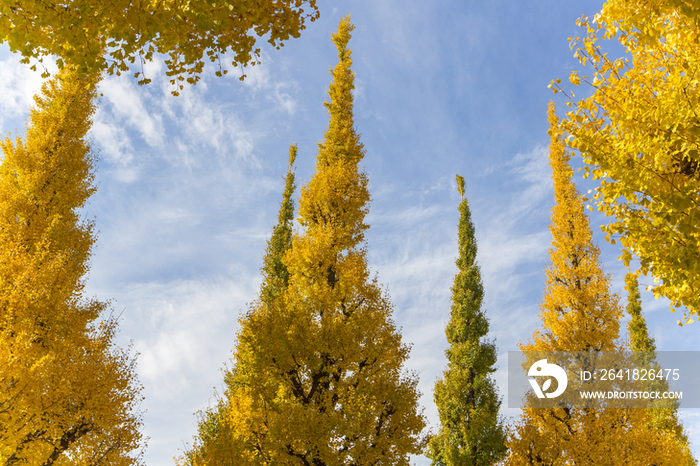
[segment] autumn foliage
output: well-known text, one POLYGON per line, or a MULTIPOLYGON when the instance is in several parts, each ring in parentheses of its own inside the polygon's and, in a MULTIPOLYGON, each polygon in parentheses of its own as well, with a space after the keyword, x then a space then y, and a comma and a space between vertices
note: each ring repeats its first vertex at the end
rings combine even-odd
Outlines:
MULTIPOLYGON (((549 114, 551 142, 550 153, 556 204, 552 211, 550 230, 552 234, 551 262, 546 271, 545 294, 540 306, 543 329, 534 332, 532 342, 520 345, 523 351, 610 351, 623 349, 624 345, 619 339, 619 321, 622 315, 618 296, 609 291, 609 279, 600 266, 598 248, 591 243, 591 233, 581 196, 573 184, 569 160, 555 113, 554 105, 550 103, 549 114)), ((522 416, 510 436, 508 464, 513 466, 556 465, 572 464, 592 466, 611 464, 642 465, 665 465, 694 464, 686 445, 680 441, 674 429, 654 426, 651 410, 566 406, 551 408, 531 408, 527 401, 522 416)))
POLYGON ((2 140, 3 159, 0 168, 0 465, 140 465, 140 457, 131 454, 142 446, 141 421, 137 406, 141 399, 133 363, 125 352, 115 346, 116 320, 109 318, 101 322, 100 317, 107 309, 107 303, 83 297, 84 281, 95 236, 93 222, 79 220, 79 212, 95 189, 93 184, 95 157, 85 139, 94 111, 95 79, 80 79, 67 67, 44 85, 29 116, 25 140, 2 140))
MULTIPOLYGON (((226 369, 224 380, 226 390, 223 397, 217 396, 216 405, 199 413, 198 430, 194 445, 190 448, 177 460, 178 464, 197 465, 232 465, 244 461, 241 456, 248 448, 230 421, 230 411, 237 408, 239 390, 245 382, 245 365, 240 366, 241 362, 234 360, 232 367, 226 369)), ((294 217, 294 202, 292 198, 295 190, 295 174, 293 168, 297 153, 297 145, 291 145, 289 153, 289 163, 285 181, 285 188, 278 215, 278 220, 267 243, 261 271, 263 278, 259 298, 262 303, 271 303, 288 286, 289 272, 283 260, 285 253, 291 248, 292 234, 292 225, 294 217)), ((242 319, 241 325, 247 325, 247 320, 242 319)))
POLYGON ((169 0, 135 2, 80 0, 68 1, 26 2, 0 1, 0 43, 7 43, 13 52, 21 52, 24 62, 41 61, 45 56, 56 55, 59 66, 68 65, 76 67, 80 75, 101 73, 118 74, 129 71, 130 64, 136 64, 138 70, 135 74, 141 85, 152 81, 143 74, 142 64, 152 60, 155 54, 166 54, 167 76, 181 89, 183 80, 193 84, 200 79, 206 60, 216 64, 218 76, 227 72, 221 62, 229 51, 233 54, 232 67, 259 64, 260 50, 257 46, 257 39, 266 36, 269 43, 278 48, 291 37, 299 37, 307 21, 313 21, 319 17, 316 0, 268 0, 249 2, 231 0, 218 2, 169 0))
MULTIPOLYGON (((598 209, 611 217, 611 223, 603 228, 609 240, 620 242, 625 251, 639 257, 641 268, 635 273, 654 276, 654 284, 648 287, 657 296, 666 296, 675 307, 686 306, 688 311, 682 322, 692 322, 691 316, 700 312, 700 210, 700 147, 698 141, 700 122, 697 109, 700 104, 700 53, 697 45, 700 34, 699 9, 695 2, 676 0, 614 0, 606 3, 599 14, 592 18, 582 17, 579 21, 587 36, 572 41, 576 56, 590 71, 573 72, 570 77, 571 84, 588 83, 593 89, 593 94, 585 99, 566 102, 572 109, 562 121, 563 128, 569 135, 568 144, 583 156, 588 174, 601 182, 596 193, 598 209), (613 59, 602 43, 615 38, 629 55, 613 59)), ((563 86, 556 85, 554 91, 563 90, 563 86)))
MULTIPOLYGON (((435 466, 561 466, 566 465, 695 466, 675 401, 642 410, 560 404, 553 408, 537 408, 526 398, 521 418, 507 432, 499 415, 501 401, 492 377, 498 357, 482 302, 484 293, 470 208, 464 196, 464 178, 457 176, 460 195, 457 272, 452 287, 452 307, 447 328, 447 366, 434 388, 440 423, 435 434, 425 435, 426 420, 420 411, 417 375, 404 370, 410 352, 393 320, 391 298, 369 271, 365 235, 370 202, 369 177, 360 166, 366 151, 354 126, 352 53, 348 46, 354 27, 346 16, 332 38, 339 54, 328 92, 329 125, 318 147, 314 176, 302 187, 298 203, 298 230, 294 230, 296 145, 291 146, 281 207, 263 259, 261 291, 241 318, 223 395, 200 415, 195 443, 176 461, 183 466, 408 466, 410 455, 426 454, 435 466)), ((141 394, 132 357, 114 344, 117 325, 107 303, 83 296, 95 234, 95 224, 78 216, 93 192, 96 158, 86 139, 95 109, 96 88, 102 73, 121 74, 162 54, 175 92, 200 79, 207 58, 225 75, 224 55, 240 68, 259 63, 261 36, 277 49, 319 17, 316 0, 95 2, 91 0, 24 2, 0 0, 0 39, 35 68, 45 56, 56 55, 59 72, 44 84, 28 120, 26 138, 3 139, 0 172, 0 466, 134 466, 142 464, 141 394)), ((700 51, 700 7, 687 0, 609 0, 597 16, 578 20, 586 35, 571 41, 577 59, 592 72, 572 72, 568 79, 574 87, 586 83, 593 88, 590 97, 579 100, 557 80, 550 87, 567 94, 570 110, 560 122, 549 104, 550 163, 556 204, 551 212, 551 242, 540 315, 542 324, 522 351, 600 352, 632 349, 638 361, 656 368, 656 346, 642 314, 638 277, 643 274, 655 277, 648 289, 687 310, 683 323, 700 312, 700 51), (611 219, 603 228, 609 241, 621 244, 626 267, 635 256, 641 267, 624 278, 628 293, 628 343, 619 338, 623 310, 604 270, 569 162, 573 152, 583 156, 585 175, 600 181, 594 195, 598 209, 611 219), (601 41, 616 39, 630 57, 609 58, 601 41)), ((135 72, 140 84, 150 82, 142 70, 135 72)), ((664 380, 648 386, 655 390, 669 388, 664 380)))
MULTIPOLYGON (((364 240, 369 199, 368 179, 358 166, 365 152, 353 125, 353 80, 351 53, 347 46, 353 27, 346 16, 332 38, 338 50, 339 62, 333 71, 327 107, 331 119, 323 142, 319 144, 315 174, 301 190, 298 219, 304 230, 293 235, 290 246, 282 257, 283 268, 267 267, 275 261, 265 261, 263 293, 243 317, 234 354, 234 368, 227 382, 226 399, 214 416, 227 426, 214 431, 214 443, 201 437, 183 461, 192 465, 235 464, 280 464, 306 466, 377 464, 408 465, 408 455, 421 453, 424 419, 418 411, 417 378, 401 369, 409 350, 391 320, 392 306, 376 279, 369 278, 364 240), (288 273, 286 285, 279 278, 288 273), (283 286, 269 286, 276 280, 283 286)), ((268 257, 273 249, 273 241, 268 246, 268 257)))

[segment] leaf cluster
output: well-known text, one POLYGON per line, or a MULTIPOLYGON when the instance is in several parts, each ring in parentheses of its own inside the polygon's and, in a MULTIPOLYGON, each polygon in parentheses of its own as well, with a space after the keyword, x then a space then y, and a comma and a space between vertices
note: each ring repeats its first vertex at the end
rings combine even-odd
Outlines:
MULTIPOLYGON (((601 181, 595 195, 598 209, 610 217, 612 222, 602 228, 611 243, 619 241, 625 251, 639 257, 641 268, 635 273, 654 276, 654 284, 648 287, 655 295, 668 297, 675 308, 685 306, 690 317, 700 311, 700 269, 696 266, 700 259, 700 157, 699 153, 700 117, 697 112, 700 102, 699 8, 692 2, 669 0, 639 1, 617 1, 607 2, 601 12, 593 18, 582 17, 579 21, 587 35, 570 41, 576 57, 592 69, 585 77, 574 71, 569 79, 574 86, 584 83, 593 88, 593 95, 574 103, 572 93, 568 93, 570 109, 562 123, 569 146, 579 151, 586 163, 585 174, 601 181), (627 56, 610 59, 601 42, 606 39, 615 39, 626 48, 627 56)), ((552 84, 556 92, 564 89, 557 82, 552 84)), ((689 323, 693 320, 687 315, 682 320, 689 323)))
POLYGON ((143 63, 152 60, 155 53, 166 55, 167 76, 171 77, 171 84, 176 85, 175 95, 182 89, 184 81, 194 85, 200 78, 206 59, 218 65, 217 76, 228 73, 221 63, 222 57, 230 51, 234 57, 231 64, 234 68, 259 64, 260 51, 256 39, 267 36, 267 42, 279 49, 290 37, 297 38, 304 29, 306 20, 315 21, 319 16, 316 0, 263 0, 259 1, 237 0, 147 0, 138 2, 85 0, 22 2, 3 0, 0 4, 0 41, 8 44, 13 52, 21 53, 24 64, 34 61, 33 70, 46 56, 56 55, 59 68, 69 65, 76 68, 80 75, 92 75, 102 72, 119 75, 135 63, 142 68, 134 74, 142 85, 152 81, 143 74, 143 63))

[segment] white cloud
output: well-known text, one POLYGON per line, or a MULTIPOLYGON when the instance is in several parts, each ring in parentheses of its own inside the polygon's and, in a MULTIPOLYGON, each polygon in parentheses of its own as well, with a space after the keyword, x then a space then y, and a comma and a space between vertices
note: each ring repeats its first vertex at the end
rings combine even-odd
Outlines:
POLYGON ((552 173, 549 164, 548 149, 543 146, 539 145, 529 152, 517 154, 507 165, 510 169, 509 173, 516 176, 513 184, 524 185, 524 188, 513 192, 513 199, 497 218, 498 227, 512 228, 520 219, 532 215, 535 210, 541 210, 554 204, 552 181, 552 173))
POLYGON ((196 429, 192 413, 207 406, 215 391, 222 393, 222 376, 220 370, 231 356, 238 327, 237 316, 256 293, 258 284, 258 277, 235 273, 228 276, 212 279, 175 280, 164 282, 131 283, 122 288, 115 305, 119 310, 123 309, 120 338, 131 338, 138 353, 137 368, 138 377, 144 387, 145 435, 155 439, 149 445, 149 455, 172 457, 175 453, 173 446, 191 438, 196 429))
MULTIPOLYGON (((5 127, 6 122, 14 118, 22 118, 28 114, 29 109, 34 103, 33 96, 40 91, 43 80, 41 76, 42 69, 41 65, 37 65, 37 71, 32 71, 29 65, 19 63, 20 58, 19 54, 10 54, 6 45, 2 44, 0 50, 0 56, 5 56, 0 62, 0 126, 4 131, 10 129, 5 127)), ((47 70, 53 74, 56 70, 55 64, 49 59, 45 59, 45 65, 47 70)), ((22 134, 24 129, 17 128, 22 134)))
POLYGON ((264 64, 253 66, 248 66, 245 70, 246 77, 243 81, 244 85, 256 91, 258 91, 269 88, 271 77, 270 79, 269 67, 265 65, 270 59, 269 55, 261 58, 261 61, 264 60, 264 64))
POLYGON ((121 127, 126 126, 139 133, 145 142, 151 147, 161 147, 164 141, 164 131, 160 115, 148 110, 143 96, 147 95, 143 88, 137 89, 134 79, 124 79, 127 77, 108 77, 100 83, 99 89, 112 108, 111 114, 119 123, 121 127))
POLYGON ((280 109, 290 115, 294 115, 297 105, 296 101, 287 93, 282 90, 289 86, 287 83, 277 83, 274 87, 273 93, 271 94, 280 109))
MULTIPOLYGON (((292 80, 279 80, 273 77, 271 70, 275 64, 274 59, 264 52, 261 57, 261 65, 249 66, 244 69, 246 77, 241 83, 252 92, 255 97, 262 97, 275 103, 278 111, 282 111, 292 116, 295 112, 297 107, 297 102, 290 94, 290 89, 297 89, 297 84, 292 80)), ((242 74, 240 69, 229 69, 228 79, 239 78, 242 74)))
POLYGON ((172 138, 178 148, 177 153, 173 152, 167 154, 167 158, 173 163, 179 163, 190 168, 202 161, 199 156, 188 157, 187 153, 196 154, 204 147, 214 148, 214 153, 221 157, 228 158, 230 153, 237 159, 244 162, 252 167, 259 167, 259 163, 253 152, 255 136, 248 130, 237 112, 225 104, 214 101, 207 100, 203 91, 204 87, 199 84, 193 88, 189 87, 177 97, 167 95, 163 97, 159 105, 163 112, 177 129, 176 135, 172 138))
POLYGON ((95 147, 99 147, 100 156, 108 156, 106 161, 109 165, 108 174, 115 179, 121 182, 129 184, 135 182, 138 178, 140 173, 140 169, 134 162, 134 149, 132 145, 130 137, 125 129, 112 122, 110 117, 106 115, 102 109, 98 109, 94 118, 91 135, 96 143, 95 147))
POLYGON ((125 166, 131 163, 133 159, 133 148, 129 137, 125 129, 121 127, 106 121, 108 119, 103 111, 98 110, 94 119, 92 129, 92 134, 102 149, 102 153, 108 154, 110 162, 125 166))

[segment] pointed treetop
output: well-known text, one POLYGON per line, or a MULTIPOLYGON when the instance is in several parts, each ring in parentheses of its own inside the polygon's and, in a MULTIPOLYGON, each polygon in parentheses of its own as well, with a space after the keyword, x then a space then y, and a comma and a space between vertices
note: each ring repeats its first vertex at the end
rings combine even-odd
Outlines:
POLYGON ((345 54, 351 52, 347 50, 347 45, 351 37, 351 32, 356 28, 350 21, 350 16, 349 14, 340 20, 338 31, 331 36, 333 41, 336 46, 338 50, 338 55, 341 60, 345 58, 345 54))
POLYGON ((317 158, 317 164, 324 165, 332 165, 338 163, 345 163, 356 164, 364 157, 364 149, 359 137, 354 128, 353 111, 354 74, 351 69, 352 62, 351 51, 346 48, 351 37, 350 33, 354 28, 348 15, 340 21, 337 33, 332 34, 332 39, 338 49, 339 62, 334 68, 330 70, 333 78, 328 91, 329 101, 323 103, 330 115, 329 125, 324 137, 324 142, 319 143, 319 154, 317 158))
MULTIPOLYGON (((332 78, 328 92, 329 100, 323 103, 329 114, 329 125, 325 132, 323 141, 318 143, 315 174, 308 184, 302 188, 299 200, 299 224, 307 229, 307 236, 317 238, 324 236, 324 241, 337 253, 344 249, 353 248, 364 240, 364 232, 369 226, 363 222, 369 208, 370 195, 368 187, 369 179, 358 164, 366 154, 359 135, 354 127, 353 106, 354 73, 351 68, 352 62, 349 49, 347 53, 341 54, 337 65, 331 69, 332 78), (340 205, 345 206, 339 210, 340 205)), ((340 23, 338 32, 333 37, 339 41, 341 49, 349 38, 350 22, 346 16, 340 23)))
POLYGON ((263 301, 270 302, 288 285, 289 273, 286 266, 283 262, 283 256, 291 246, 292 236, 292 225, 294 214, 294 202, 292 198, 295 188, 295 176, 293 165, 296 158, 298 146, 294 143, 289 150, 289 164, 285 181, 285 188, 279 212, 277 225, 273 229, 272 235, 267 245, 262 268, 263 281, 261 289, 261 297, 263 301))
POLYGON ((553 179, 555 183, 555 192, 557 183, 562 184, 567 187, 566 191, 568 195, 573 195, 574 184, 571 181, 573 172, 569 165, 570 155, 565 148, 565 144, 562 138, 562 133, 559 120, 556 115, 556 110, 554 102, 550 101, 548 107, 548 118, 549 126, 548 133, 552 141, 552 150, 550 150, 550 165, 553 169, 553 179))
POLYGON ((626 310, 630 316, 627 326, 629 341, 629 346, 632 351, 656 351, 656 346, 654 338, 649 336, 648 329, 645 318, 642 315, 642 306, 637 275, 630 270, 630 265, 631 255, 628 251, 624 251, 622 256, 624 264, 627 270, 625 277, 625 287, 628 292, 628 301, 626 310))
POLYGON ((550 142, 549 156, 556 204, 552 209, 550 229, 552 240, 549 252, 550 262, 545 272, 547 277, 544 296, 540 306, 544 329, 533 334, 534 343, 521 346, 524 351, 609 351, 618 349, 619 321, 622 314, 618 296, 610 290, 611 277, 603 272, 599 248, 592 243, 592 235, 582 198, 573 180, 573 172, 569 164, 570 154, 566 149, 560 125, 556 115, 554 103, 550 102, 548 111, 550 142))
POLYGON ((291 172, 294 163, 297 155, 298 145, 294 144, 290 146, 289 153, 289 161, 288 172, 291 172))
POLYGON ((462 199, 464 199, 465 187, 465 182, 463 177, 458 174, 456 176, 457 188, 460 195, 462 199))

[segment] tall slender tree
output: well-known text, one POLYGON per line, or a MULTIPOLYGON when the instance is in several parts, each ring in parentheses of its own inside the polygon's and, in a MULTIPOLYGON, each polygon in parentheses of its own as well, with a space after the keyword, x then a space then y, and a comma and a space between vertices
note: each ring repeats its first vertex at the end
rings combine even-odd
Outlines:
MULTIPOLYGON (((599 250, 591 241, 592 235, 581 197, 572 180, 572 174, 553 103, 549 105, 549 117, 551 141, 550 154, 556 204, 552 211, 550 230, 553 238, 550 256, 551 263, 546 271, 545 296, 540 306, 544 329, 534 333, 532 342, 520 345, 523 351, 612 351, 624 348, 619 340, 619 323, 622 313, 618 296, 609 291, 609 276, 604 274, 599 259, 599 250)), ((520 421, 509 438, 509 455, 507 463, 511 465, 545 465, 550 466, 570 464, 591 466, 610 465, 682 465, 686 454, 673 437, 662 431, 649 428, 650 417, 649 410, 580 407, 564 405, 554 408, 534 408, 526 404, 520 421)))
POLYGON ((295 189, 295 175, 293 166, 297 156, 298 146, 294 143, 289 150, 289 163, 285 181, 285 188, 278 216, 278 221, 273 230, 271 238, 267 244, 262 271, 263 278, 260 299, 265 302, 272 302, 277 295, 287 288, 289 281, 289 272, 283 260, 285 254, 292 246, 294 211, 294 201, 292 197, 295 189))
MULTIPOLYGON (((630 257, 629 253, 623 253, 623 259, 628 271, 625 277, 625 283, 628 294, 627 313, 631 316, 627 326, 629 341, 629 349, 634 352, 635 362, 645 368, 659 368, 656 355, 656 344, 654 338, 649 335, 646 321, 642 313, 642 306, 637 275, 629 271, 630 257)), ((677 400, 656 400, 654 408, 650 411, 650 418, 649 427, 669 434, 673 437, 684 454, 679 460, 678 465, 691 466, 698 464, 690 452, 689 441, 678 415, 679 404, 677 400)), ((647 382, 649 391, 668 391, 670 385, 664 380, 655 380, 647 382)))
POLYGON ((452 289, 452 305, 451 316, 445 332, 450 347, 446 350, 448 365, 442 378, 436 382, 434 399, 438 409, 441 426, 438 434, 430 439, 428 455, 435 466, 484 466, 496 464, 506 453, 505 441, 506 437, 502 421, 499 417, 500 400, 491 374, 497 359, 495 343, 484 340, 490 327, 485 313, 481 308, 484 291, 479 268, 476 262, 477 245, 468 202, 464 197, 464 178, 457 174, 458 190, 462 199, 459 206, 460 216, 458 227, 459 258, 455 261, 458 268, 452 289))
POLYGON ((640 352, 652 352, 656 351, 656 344, 654 338, 650 337, 645 319, 642 315, 642 306, 638 280, 637 276, 629 271, 629 259, 629 255, 625 254, 624 258, 625 265, 628 269, 628 272, 625 277, 625 286, 628 292, 628 300, 626 310, 630 317, 627 327, 629 342, 629 347, 631 351, 640 352))
POLYGON ((141 463, 140 456, 129 456, 141 445, 140 418, 136 405, 142 400, 133 362, 114 343, 116 320, 109 318, 99 323, 100 315, 108 309, 106 303, 83 297, 84 279, 89 267, 90 252, 95 240, 94 223, 79 220, 79 212, 95 189, 93 184, 95 156, 85 139, 94 111, 96 78, 78 78, 73 69, 66 68, 44 84, 29 115, 25 139, 2 140, 3 159, 0 168, 0 465, 132 465, 141 463))
POLYGON ((319 144, 315 174, 300 193, 299 222, 305 230, 293 236, 291 246, 281 259, 289 274, 286 288, 280 288, 268 298, 256 300, 242 320, 235 351, 235 384, 229 386, 225 416, 231 428, 229 457, 236 464, 263 464, 311 466, 377 464, 408 465, 408 455, 420 453, 424 447, 422 432, 426 422, 418 410, 417 378, 402 369, 409 351, 391 319, 392 305, 376 279, 371 279, 367 268, 364 232, 369 226, 364 223, 369 201, 368 177, 358 166, 365 153, 354 128, 353 105, 354 74, 351 70, 351 53, 347 46, 353 26, 347 16, 340 22, 338 32, 332 36, 339 58, 329 90, 330 101, 325 104, 330 114, 330 122, 323 142, 319 144))
MULTIPOLYGON (((242 385, 238 367, 238 361, 234 360, 231 368, 224 371, 225 376, 224 381, 226 388, 223 397, 218 398, 215 406, 199 413, 198 431, 194 444, 178 461, 189 466, 200 465, 234 466, 241 462, 241 453, 246 450, 246 445, 236 436, 235 427, 231 425, 227 411, 237 402, 231 398, 237 396, 242 385)), ((261 302, 272 303, 277 295, 287 287, 289 279, 289 272, 283 260, 284 255, 291 247, 293 233, 295 176, 293 167, 297 155, 298 145, 291 145, 289 152, 289 163, 285 180, 285 186, 276 224, 267 243, 261 271, 263 278, 259 298, 261 302)), ((240 326, 248 326, 248 319, 241 319, 240 326)))

